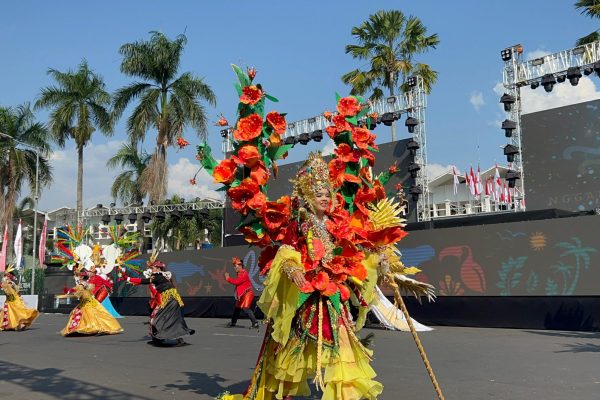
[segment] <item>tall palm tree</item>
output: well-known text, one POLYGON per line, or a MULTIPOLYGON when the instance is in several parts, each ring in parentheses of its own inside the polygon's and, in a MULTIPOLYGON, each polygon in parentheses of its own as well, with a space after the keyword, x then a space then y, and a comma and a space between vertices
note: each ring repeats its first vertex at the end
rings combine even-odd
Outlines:
POLYGON ((151 32, 150 40, 124 44, 119 51, 123 58, 120 71, 126 75, 144 80, 144 82, 136 81, 118 90, 114 96, 114 112, 117 117, 121 116, 127 106, 134 100, 139 101, 126 123, 130 139, 134 142, 144 139, 147 132, 151 128, 157 130, 156 147, 149 166, 143 173, 144 190, 149 193, 151 201, 158 203, 165 197, 167 184, 167 167, 166 158, 167 148, 175 143, 176 138, 182 134, 184 127, 188 125, 195 129, 201 138, 205 138, 207 123, 205 109, 199 101, 203 100, 212 105, 216 104, 215 95, 209 86, 201 79, 186 71, 177 77, 182 52, 187 41, 185 35, 179 35, 172 41, 160 32, 151 32))
MULTIPOLYGON (((38 189, 50 183, 52 179, 52 169, 48 160, 50 152, 49 135, 45 125, 35 121, 34 116, 28 104, 12 108, 0 107, 0 133, 4 134, 0 136, 0 198, 2 202, 0 209, 0 224, 3 232, 5 224, 8 224, 8 240, 12 243, 13 227, 12 222, 16 204, 24 183, 28 183, 33 193, 36 183, 36 152, 34 148, 39 149, 39 166, 38 189)), ((8 246, 9 254, 12 246, 8 246)))
POLYGON ((50 129, 53 137, 59 147, 64 148, 67 139, 73 139, 76 145, 78 160, 77 183, 77 210, 78 216, 83 210, 83 155, 84 149, 90 141, 94 132, 98 129, 107 136, 112 136, 113 123, 109 109, 111 101, 110 95, 106 90, 103 78, 91 70, 84 59, 75 71, 62 72, 54 69, 49 69, 48 73, 56 82, 56 86, 50 86, 43 88, 35 105, 36 108, 51 108, 50 121, 50 129))
MULTIPOLYGON (((578 0, 575 4, 575 8, 580 10, 582 14, 586 15, 592 18, 600 18, 600 0, 578 0)), ((581 38, 576 41, 576 46, 578 46, 594 42, 600 40, 600 35, 599 30, 597 30, 581 38)))
POLYGON ((143 190, 142 177, 144 171, 148 166, 151 156, 144 151, 139 152, 135 143, 124 143, 115 155, 107 161, 107 167, 113 169, 119 167, 124 170, 120 174, 116 176, 111 188, 111 194, 114 199, 119 199, 124 203, 139 203, 143 201, 147 193, 143 190))
MULTIPOLYGON (((419 18, 411 16, 407 17, 399 10, 382 10, 372 15, 359 26, 353 27, 351 32, 359 44, 346 45, 345 52, 358 60, 368 60, 369 68, 365 70, 357 69, 349 72, 342 76, 343 82, 352 86, 352 94, 363 95, 371 91, 370 99, 378 99, 384 96, 383 89, 387 89, 390 97, 407 90, 406 79, 411 75, 419 75, 423 78, 425 90, 429 93, 437 78, 437 72, 432 70, 429 65, 416 62, 414 56, 436 48, 440 41, 437 34, 427 35, 427 29, 419 18)), ((392 141, 395 141, 395 124, 392 124, 392 141)))

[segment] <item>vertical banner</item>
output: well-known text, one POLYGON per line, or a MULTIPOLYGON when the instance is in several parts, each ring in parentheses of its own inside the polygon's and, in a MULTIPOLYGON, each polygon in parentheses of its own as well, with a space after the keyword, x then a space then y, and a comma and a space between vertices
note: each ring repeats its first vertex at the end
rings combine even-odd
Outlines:
POLYGON ((19 223, 15 237, 14 247, 15 257, 15 268, 18 269, 20 268, 22 259, 22 249, 23 245, 22 238, 22 224, 20 219, 19 223))
POLYGON ((45 217, 42 229, 40 236, 38 253, 38 257, 40 268, 44 269, 45 252, 47 236, 47 224, 48 220, 46 215, 45 217))
POLYGON ((8 248, 8 226, 6 223, 3 236, 2 249, 0 255, 0 272, 4 272, 5 271, 6 263, 6 256, 8 248))

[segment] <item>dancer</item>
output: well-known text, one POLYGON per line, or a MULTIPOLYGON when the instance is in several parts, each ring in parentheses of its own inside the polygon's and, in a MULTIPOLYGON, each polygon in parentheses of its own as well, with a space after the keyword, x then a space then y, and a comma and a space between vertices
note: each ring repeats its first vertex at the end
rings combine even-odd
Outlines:
POLYGON ((231 278, 229 273, 225 272, 225 279, 231 284, 235 285, 235 293, 236 301, 231 322, 226 326, 231 327, 235 327, 238 319, 242 310, 248 315, 252 323, 251 328, 259 329, 259 324, 255 317, 254 313, 251 308, 253 303, 254 294, 251 282, 248 273, 244 268, 243 261, 236 257, 233 257, 232 262, 237 275, 236 278, 231 278))
POLYGON ((165 264, 155 259, 157 255, 153 254, 148 264, 148 268, 143 274, 145 278, 137 278, 127 277, 127 281, 134 285, 146 284, 150 286, 151 291, 154 295, 151 301, 151 305, 154 305, 149 321, 151 341, 148 343, 157 346, 166 345, 165 340, 176 340, 175 346, 182 346, 188 344, 184 341, 183 337, 187 335, 193 335, 195 331, 189 328, 184 320, 183 309, 183 302, 171 279, 172 275, 171 272, 165 270, 165 264))
POLYGON ((79 298, 79 304, 71 311, 67 325, 61 332, 61 336, 80 335, 110 335, 119 333, 124 330, 119 323, 98 301, 94 296, 94 285, 88 282, 88 272, 83 269, 75 272, 76 284, 72 292, 72 296, 79 298))
POLYGON ((23 330, 30 327, 39 314, 38 309, 31 309, 26 306, 19 294, 19 289, 16 283, 16 277, 12 272, 14 267, 9 265, 4 274, 0 285, 6 296, 5 302, 3 306, 0 310, 0 331, 7 330, 12 330, 16 331, 23 330))

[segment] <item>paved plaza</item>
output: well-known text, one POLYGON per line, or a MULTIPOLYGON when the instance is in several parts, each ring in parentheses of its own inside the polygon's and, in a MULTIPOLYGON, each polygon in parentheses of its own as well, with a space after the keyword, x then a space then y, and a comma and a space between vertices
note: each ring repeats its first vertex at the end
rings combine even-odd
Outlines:
MULTIPOLYGON (((174 348, 156 348, 148 345, 146 317, 127 317, 120 320, 125 330, 123 334, 108 336, 63 338, 58 333, 67 322, 67 315, 47 314, 40 316, 31 330, 23 332, 0 332, 0 399, 64 399, 68 400, 135 399, 211 399, 223 391, 240 392, 246 387, 265 328, 260 333, 246 328, 225 329, 226 319, 187 319, 188 323, 197 333, 188 339, 189 346, 174 348)), ((422 341, 447 399, 466 400, 496 399, 511 400, 555 400, 600 398, 600 333, 436 327, 435 331, 420 334, 422 341)), ((385 388, 381 399, 436 399, 435 394, 410 334, 368 328, 363 332, 374 332, 374 366, 385 388)), ((242 325, 249 326, 249 321, 241 321, 242 325)))

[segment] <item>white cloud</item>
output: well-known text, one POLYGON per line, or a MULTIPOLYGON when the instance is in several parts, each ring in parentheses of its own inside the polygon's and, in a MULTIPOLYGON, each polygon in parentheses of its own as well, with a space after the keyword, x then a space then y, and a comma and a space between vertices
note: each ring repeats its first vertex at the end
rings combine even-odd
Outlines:
POLYGON ((336 146, 332 139, 330 137, 329 139, 321 150, 323 155, 326 155, 333 154, 334 150, 335 150, 336 146))
POLYGON ((582 77, 577 86, 571 86, 569 82, 554 85, 553 91, 547 94, 542 86, 534 90, 527 87, 521 88, 522 102, 522 107, 523 113, 529 113, 593 100, 600 99, 600 94, 593 80, 588 77, 582 77))
POLYGON ((450 165, 445 165, 433 163, 434 164, 428 164, 426 168, 426 172, 429 180, 435 179, 436 178, 448 172, 452 172, 452 170, 453 166, 460 175, 460 171, 456 166, 450 165))
POLYGON ((531 60, 543 57, 551 53, 550 51, 543 49, 539 48, 541 49, 537 49, 530 51, 526 52, 525 60, 531 60))
POLYGON ((198 162, 193 162, 186 158, 180 158, 176 164, 169 165, 168 196, 176 194, 181 196, 188 200, 198 197, 203 198, 222 199, 222 195, 215 190, 220 186, 213 183, 213 179, 204 171, 200 171, 196 176, 196 185, 190 184, 190 180, 194 177, 200 166, 198 162))
POLYGON ((469 101, 472 104, 476 111, 480 111, 479 110, 482 106, 486 104, 481 91, 475 91, 471 93, 469 101))

